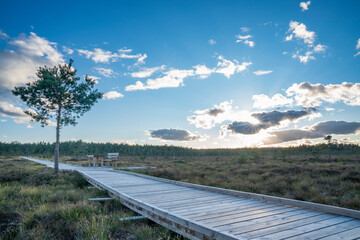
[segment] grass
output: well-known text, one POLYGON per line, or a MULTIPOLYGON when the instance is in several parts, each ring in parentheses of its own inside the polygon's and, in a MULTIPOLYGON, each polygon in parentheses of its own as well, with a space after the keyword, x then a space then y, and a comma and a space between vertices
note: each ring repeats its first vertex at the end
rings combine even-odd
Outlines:
MULTIPOLYGON (((133 212, 124 207, 117 201, 102 203, 86 201, 90 197, 101 197, 106 196, 105 192, 87 189, 87 182, 78 174, 74 172, 61 172, 59 178, 53 178, 52 171, 32 162, 18 159, 0 159, 0 239, 181 239, 181 237, 149 221, 138 221, 123 223, 118 221, 119 217, 134 216, 133 212)), ((122 157, 118 166, 141 165, 156 166, 156 169, 145 169, 133 171, 159 177, 206 185, 308 201, 360 210, 360 162, 357 155, 333 155, 329 160, 327 155, 307 156, 300 153, 296 155, 266 154, 252 152, 233 156, 213 157, 187 157, 175 158, 153 157, 122 157)), ((87 160, 70 157, 64 157, 61 161, 75 164, 87 166, 87 160)))
POLYGON ((148 220, 141 220, 125 222, 120 222, 119 218, 137 215, 133 212, 121 205, 119 201, 111 201, 103 203, 97 202, 88 202, 89 197, 103 197, 107 196, 106 192, 95 189, 88 189, 88 183, 77 172, 61 171, 58 177, 53 177, 53 170, 32 162, 15 158, 6 158, 2 157, 0 163, 0 239, 117 239, 183 239, 182 237, 148 220))

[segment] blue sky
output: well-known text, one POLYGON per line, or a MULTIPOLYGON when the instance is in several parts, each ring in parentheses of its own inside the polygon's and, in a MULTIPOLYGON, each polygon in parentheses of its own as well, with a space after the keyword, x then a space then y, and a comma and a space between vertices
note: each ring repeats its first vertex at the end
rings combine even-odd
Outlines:
POLYGON ((90 1, 51 3, 47 1, 13 1, 0 4, 0 141, 34 142, 55 140, 55 129, 52 125, 43 128, 37 123, 30 123, 28 117, 21 112, 27 108, 9 92, 12 88, 33 80, 37 67, 45 65, 54 65, 74 59, 74 66, 82 78, 86 73, 98 81, 97 88, 105 93, 104 98, 80 119, 76 127, 67 126, 62 129, 61 140, 83 140, 87 141, 146 144, 169 144, 194 147, 282 146, 321 142, 324 136, 330 134, 339 141, 359 143, 360 117, 360 3, 356 1, 313 1, 101 1, 90 1))

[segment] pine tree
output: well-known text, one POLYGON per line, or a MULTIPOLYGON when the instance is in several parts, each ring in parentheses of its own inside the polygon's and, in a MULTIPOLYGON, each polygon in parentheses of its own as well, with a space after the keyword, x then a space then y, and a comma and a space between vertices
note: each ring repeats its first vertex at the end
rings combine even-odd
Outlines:
POLYGON ((54 167, 56 175, 58 173, 59 155, 60 129, 64 126, 77 124, 76 120, 86 112, 104 95, 94 88, 95 81, 87 76, 85 76, 85 80, 81 81, 76 75, 76 71, 72 66, 74 60, 70 60, 68 64, 64 63, 53 67, 44 66, 39 68, 36 74, 38 79, 23 86, 17 87, 12 91, 14 95, 19 96, 21 100, 25 102, 30 109, 23 112, 31 117, 33 121, 40 122, 42 126, 49 125, 53 118, 56 122, 56 133, 55 156, 54 167))

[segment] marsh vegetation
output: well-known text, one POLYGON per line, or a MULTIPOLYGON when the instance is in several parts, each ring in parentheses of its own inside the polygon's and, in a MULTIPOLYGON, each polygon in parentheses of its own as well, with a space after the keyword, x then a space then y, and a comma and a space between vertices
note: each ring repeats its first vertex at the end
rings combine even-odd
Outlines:
POLYGON ((88 201, 88 198, 107 196, 106 192, 95 189, 88 189, 89 184, 81 175, 75 172, 63 171, 55 178, 52 170, 38 164, 17 158, 0 158, 0 239, 125 239, 182 239, 180 236, 148 220, 140 220, 120 223, 119 218, 133 216, 137 214, 121 205, 119 201, 98 202, 88 201))

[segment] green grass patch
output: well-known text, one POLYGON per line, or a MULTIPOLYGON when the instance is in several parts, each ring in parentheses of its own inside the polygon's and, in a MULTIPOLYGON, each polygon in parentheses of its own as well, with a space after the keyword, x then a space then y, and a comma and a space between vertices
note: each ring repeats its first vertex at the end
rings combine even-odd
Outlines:
POLYGON ((137 214, 122 205, 119 201, 109 201, 104 203, 88 201, 90 197, 103 197, 107 196, 106 192, 95 189, 87 189, 89 185, 79 173, 70 171, 60 171, 56 178, 53 174, 53 170, 32 162, 16 158, 0 158, 0 239, 117 239, 183 239, 182 237, 148 220, 120 222, 118 218, 133 216, 137 214))

